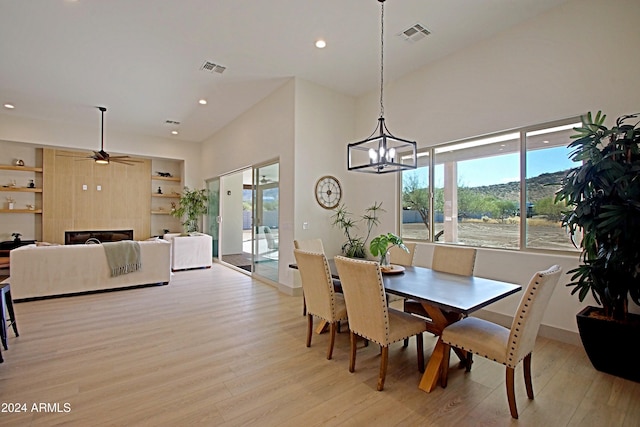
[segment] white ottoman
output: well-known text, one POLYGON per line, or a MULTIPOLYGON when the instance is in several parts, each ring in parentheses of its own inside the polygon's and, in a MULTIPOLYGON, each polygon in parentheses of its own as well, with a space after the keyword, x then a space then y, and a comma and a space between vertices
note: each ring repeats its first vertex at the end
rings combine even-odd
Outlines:
POLYGON ((182 235, 179 233, 168 233, 162 237, 171 243, 171 271, 199 268, 210 268, 212 264, 212 236, 201 233, 194 233, 191 235, 182 235))

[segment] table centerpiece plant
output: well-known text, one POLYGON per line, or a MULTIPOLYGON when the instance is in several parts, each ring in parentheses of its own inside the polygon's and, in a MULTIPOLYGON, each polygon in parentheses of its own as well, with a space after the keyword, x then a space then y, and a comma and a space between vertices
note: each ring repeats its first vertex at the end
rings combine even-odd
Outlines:
POLYGON ((380 257, 379 262, 382 267, 390 267, 390 256, 389 251, 392 247, 397 246, 408 253, 409 249, 404 244, 402 238, 392 233, 385 233, 387 234, 382 234, 372 239, 369 247, 371 254, 375 257, 380 257))
POLYGON ((563 213, 562 224, 568 231, 574 243, 581 250, 578 267, 569 271, 571 282, 567 284, 582 302, 590 294, 601 307, 587 307, 577 315, 578 327, 583 344, 592 363, 596 369, 640 382, 640 368, 631 349, 640 333, 640 315, 629 313, 629 300, 640 306, 640 209, 640 130, 636 114, 620 116, 612 128, 604 126, 605 116, 599 111, 594 118, 590 112, 582 118, 582 127, 574 129, 577 133, 568 147, 573 149, 569 157, 580 164, 567 172, 556 195, 555 202, 564 201, 569 209, 563 213))

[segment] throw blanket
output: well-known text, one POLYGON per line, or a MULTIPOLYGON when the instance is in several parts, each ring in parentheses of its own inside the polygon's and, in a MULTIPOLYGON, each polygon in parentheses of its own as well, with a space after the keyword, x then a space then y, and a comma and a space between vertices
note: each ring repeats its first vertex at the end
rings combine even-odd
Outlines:
POLYGON ((101 244, 103 245, 111 273, 111 277, 113 277, 137 271, 142 268, 140 256, 140 247, 138 242, 130 240, 123 240, 125 241, 113 242, 108 242, 101 244))

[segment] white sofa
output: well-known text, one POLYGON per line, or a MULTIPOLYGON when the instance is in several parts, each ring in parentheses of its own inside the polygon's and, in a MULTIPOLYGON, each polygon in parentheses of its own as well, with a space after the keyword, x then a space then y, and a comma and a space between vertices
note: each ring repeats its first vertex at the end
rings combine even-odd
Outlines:
POLYGON ((28 245, 12 250, 10 257, 10 282, 13 300, 80 293, 150 284, 168 284, 171 275, 170 266, 170 243, 160 239, 153 241, 139 241, 142 269, 112 278, 103 246, 98 244, 44 246, 28 245))
POLYGON ((199 268, 208 268, 212 266, 212 236, 201 233, 195 233, 191 235, 183 235, 180 233, 168 233, 163 236, 163 239, 171 243, 171 267, 172 271, 199 268))

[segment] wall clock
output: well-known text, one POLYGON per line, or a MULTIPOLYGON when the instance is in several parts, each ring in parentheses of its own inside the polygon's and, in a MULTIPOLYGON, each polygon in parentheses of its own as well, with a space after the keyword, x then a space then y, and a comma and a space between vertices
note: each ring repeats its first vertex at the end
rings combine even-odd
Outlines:
POLYGON ((340 202, 342 195, 341 187, 339 181, 334 176, 324 176, 317 180, 315 188, 315 196, 319 205, 326 209, 334 209, 340 202))

